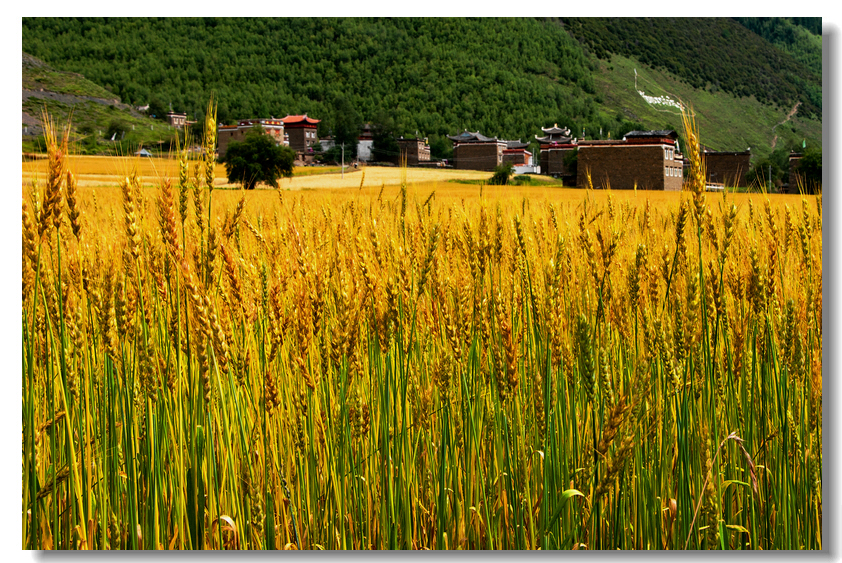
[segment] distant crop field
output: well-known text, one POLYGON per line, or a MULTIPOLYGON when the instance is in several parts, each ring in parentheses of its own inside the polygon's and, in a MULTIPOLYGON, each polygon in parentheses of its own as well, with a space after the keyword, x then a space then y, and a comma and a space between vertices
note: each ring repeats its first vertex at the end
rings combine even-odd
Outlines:
MULTIPOLYGON (((144 186, 155 185, 161 178, 177 176, 178 160, 174 158, 153 158, 102 156, 68 156, 67 161, 68 168, 76 175, 79 186, 115 186, 133 170, 137 171, 138 181, 144 186)), ((295 168, 293 178, 281 180, 280 185, 282 189, 298 190, 304 189, 339 188, 360 187, 365 169, 365 186, 398 185, 402 180, 401 169, 397 167, 346 167, 343 179, 340 166, 310 166, 295 168)), ((416 168, 406 169, 406 181, 411 182, 443 182, 453 179, 477 180, 491 178, 491 172, 416 168)), ((48 165, 45 159, 22 163, 23 184, 31 183, 36 178, 45 179, 48 165)), ((238 185, 228 183, 224 164, 215 164, 215 187, 234 188, 238 185)))

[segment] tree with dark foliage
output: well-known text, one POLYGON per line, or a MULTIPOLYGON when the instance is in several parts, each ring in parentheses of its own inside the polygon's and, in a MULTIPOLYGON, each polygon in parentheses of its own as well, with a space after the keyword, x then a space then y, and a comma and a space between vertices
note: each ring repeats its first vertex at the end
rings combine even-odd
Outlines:
POLYGON ((276 144, 275 140, 267 134, 258 126, 247 132, 244 141, 234 141, 229 144, 226 152, 221 161, 225 164, 229 182, 237 182, 242 184, 245 189, 254 189, 258 183, 264 183, 277 188, 279 178, 292 177, 295 153, 291 148, 276 144))
POLYGON ((488 183, 491 185, 505 185, 509 184, 514 173, 514 167, 509 161, 495 168, 494 174, 488 183))
POLYGON ((373 140, 371 152, 372 158, 375 162, 393 162, 398 160, 400 150, 396 140, 397 136, 394 119, 387 111, 379 111, 372 123, 372 136, 373 140))
POLYGON ((804 184, 803 188, 809 193, 820 193, 822 184, 822 152, 820 149, 812 148, 807 150, 798 163, 798 173, 802 176, 804 184))

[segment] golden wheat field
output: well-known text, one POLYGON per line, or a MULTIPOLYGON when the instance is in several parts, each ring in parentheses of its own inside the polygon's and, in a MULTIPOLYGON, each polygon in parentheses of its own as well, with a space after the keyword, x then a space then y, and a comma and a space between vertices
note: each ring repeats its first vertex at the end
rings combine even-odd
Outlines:
MULTIPOLYGON (((822 196, 706 194, 693 167, 685 193, 625 192, 453 184, 403 169, 345 175, 356 183, 337 185, 334 178, 307 178, 314 190, 218 189, 215 163, 177 158, 167 172, 127 167, 111 186, 81 186, 60 136, 53 139, 42 179, 24 182, 22 217, 22 548, 37 549, 822 549, 822 196)), ((689 124, 687 153, 693 155, 693 124, 689 124)))
MULTIPOLYGON (((67 157, 68 168, 73 169, 78 187, 116 188, 122 178, 135 171, 141 185, 145 187, 154 186, 161 178, 178 176, 179 158, 145 158, 126 156, 81 156, 71 155, 67 157)), ((336 188, 359 188, 363 179, 365 186, 399 185, 402 177, 400 169, 395 167, 365 167, 365 176, 362 168, 355 169, 347 164, 343 178, 338 166, 323 167, 319 166, 297 168, 294 177, 280 180, 280 189, 289 190, 336 188), (327 175, 321 171, 331 171, 327 175)), ((455 179, 484 180, 490 178, 490 173, 477 171, 414 168, 405 170, 406 180, 411 183, 444 182, 455 179)), ((23 183, 31 185, 32 181, 46 180, 49 164, 46 159, 23 162, 23 183)), ((224 165, 216 163, 214 167, 214 188, 236 189, 240 186, 228 182, 224 165)))

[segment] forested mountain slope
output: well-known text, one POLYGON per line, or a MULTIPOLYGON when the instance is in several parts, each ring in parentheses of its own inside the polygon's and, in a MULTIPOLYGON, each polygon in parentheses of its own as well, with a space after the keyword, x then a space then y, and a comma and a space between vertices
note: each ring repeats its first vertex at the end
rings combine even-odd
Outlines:
POLYGON ((109 89, 129 103, 145 103, 155 96, 176 110, 200 116, 212 90, 219 101, 219 118, 224 121, 245 117, 306 113, 318 117, 327 115, 336 98, 346 95, 365 119, 372 119, 380 109, 392 112, 401 130, 445 134, 461 127, 480 129, 492 135, 527 136, 538 123, 595 118, 591 65, 575 40, 557 26, 529 19, 415 19, 341 20, 314 18, 294 19, 119 19, 96 20, 24 18, 23 49, 64 69, 78 72, 109 89))
MULTIPOLYGON (((339 121, 336 108, 352 108, 361 121, 389 122, 395 133, 429 135, 435 153, 446 149, 445 135, 467 129, 511 139, 532 140, 541 128, 557 123, 593 137, 610 132, 615 136, 638 127, 661 128, 665 119, 634 107, 640 100, 623 104, 624 91, 636 96, 632 82, 605 63, 613 53, 667 84, 674 79, 687 85, 681 96, 692 103, 696 93, 715 97, 718 118, 751 128, 749 99, 761 105, 767 121, 782 122, 796 103, 801 120, 812 125, 790 133, 821 141, 821 72, 815 70, 815 40, 773 43, 762 36, 763 29, 794 28, 813 37, 803 26, 722 19, 564 19, 499 18, 475 19, 349 19, 315 18, 282 19, 168 18, 23 18, 23 50, 62 70, 76 72, 111 91, 124 102, 137 105, 155 102, 201 121, 211 92, 217 97, 220 121, 230 122, 239 118, 306 113, 322 120, 322 135, 339 121)), ((731 136, 718 143, 722 150, 742 150, 744 141, 731 136)), ((773 134, 763 136, 761 152, 770 152, 773 134)))
MULTIPOLYGON (((641 63, 669 71, 697 89, 721 90, 740 97, 753 96, 763 103, 772 104, 782 109, 788 108, 799 102, 799 115, 820 119, 822 110, 821 81, 821 44, 819 40, 817 49, 819 68, 806 66, 756 33, 747 31, 774 27, 774 21, 744 18, 746 26, 731 18, 563 18, 563 26, 597 57, 605 58, 611 53, 637 58, 641 63)), ((815 62, 816 44, 798 45, 807 50, 803 56, 815 62)), ((779 45, 796 45, 794 40, 786 43, 783 39, 779 45)), ((793 35, 794 25, 786 26, 793 35)))

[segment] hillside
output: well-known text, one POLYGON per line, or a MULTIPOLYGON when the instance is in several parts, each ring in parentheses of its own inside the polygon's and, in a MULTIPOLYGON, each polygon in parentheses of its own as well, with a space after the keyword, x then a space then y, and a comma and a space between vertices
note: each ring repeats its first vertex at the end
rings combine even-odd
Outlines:
MULTIPOLYGON (((669 71, 697 90, 716 91, 721 90, 738 97, 754 97, 764 104, 785 110, 799 103, 799 116, 821 120, 822 107, 821 84, 821 68, 817 72, 733 19, 725 18, 563 18, 563 26, 599 59, 606 59, 611 53, 633 58, 651 67, 669 71)), ((806 48, 815 54, 815 46, 807 44, 806 48)), ((817 52, 820 59, 821 49, 819 41, 817 52)))
POLYGON ((43 149, 41 115, 45 107, 60 127, 70 118, 73 132, 71 138, 75 152, 82 154, 126 154, 135 150, 138 145, 153 147, 163 144, 167 146, 176 131, 161 121, 154 120, 137 112, 133 107, 123 103, 107 90, 76 73, 56 70, 41 60, 24 52, 22 56, 22 113, 23 147, 25 152, 43 149))
POLYGON ((789 54, 800 63, 804 65, 820 77, 822 73, 822 39, 821 18, 803 18, 739 17, 734 19, 745 27, 758 35, 779 49, 789 54), (800 23, 804 19, 811 21, 800 23))
POLYGON ((128 104, 148 103, 156 98, 201 120, 211 91, 219 101, 219 120, 226 122, 243 117, 304 113, 325 120, 325 128, 330 128, 330 113, 339 98, 346 97, 365 120, 373 120, 381 112, 392 114, 399 132, 444 136, 465 128, 513 138, 532 137, 538 126, 556 122, 590 121, 596 118, 591 64, 576 41, 555 25, 528 19, 235 19, 117 19, 99 20, 24 18, 24 49, 65 70, 77 72, 108 88, 128 104))
MULTIPOLYGON (((739 151, 751 148, 753 154, 760 158, 768 157, 774 149, 786 150, 800 145, 805 138, 809 146, 821 146, 822 124, 819 120, 805 118, 797 114, 788 117, 796 106, 784 111, 762 103, 752 97, 738 97, 722 91, 712 92, 693 88, 669 72, 651 68, 634 59, 613 54, 608 60, 599 61, 594 77, 597 91, 604 100, 604 105, 615 109, 627 119, 641 122, 654 129, 672 129, 680 131, 681 118, 679 109, 669 105, 649 102, 640 92, 650 99, 655 98, 690 101, 696 114, 703 143, 712 150, 739 151)), ((618 136, 611 131, 613 138, 618 136)))
POLYGON ((649 81, 640 84, 648 97, 670 92, 697 108, 701 130, 712 147, 722 150, 742 150, 749 145, 759 156, 806 138, 811 145, 821 145, 821 72, 815 73, 815 48, 822 46, 804 26, 714 18, 688 19, 470 19, 233 19, 217 18, 136 19, 23 18, 23 48, 62 70, 80 73, 126 103, 170 106, 200 121, 211 92, 219 102, 219 121, 228 122, 244 117, 306 113, 320 119, 322 136, 340 121, 335 108, 352 107, 360 121, 391 122, 395 133, 429 135, 434 156, 445 156, 449 145, 444 136, 467 128, 510 139, 532 140, 541 128, 558 122, 590 137, 611 133, 615 137, 635 128, 677 127, 681 121, 664 109, 650 106, 636 91, 634 69, 649 81), (793 107, 797 107, 795 119, 786 120, 793 107))

